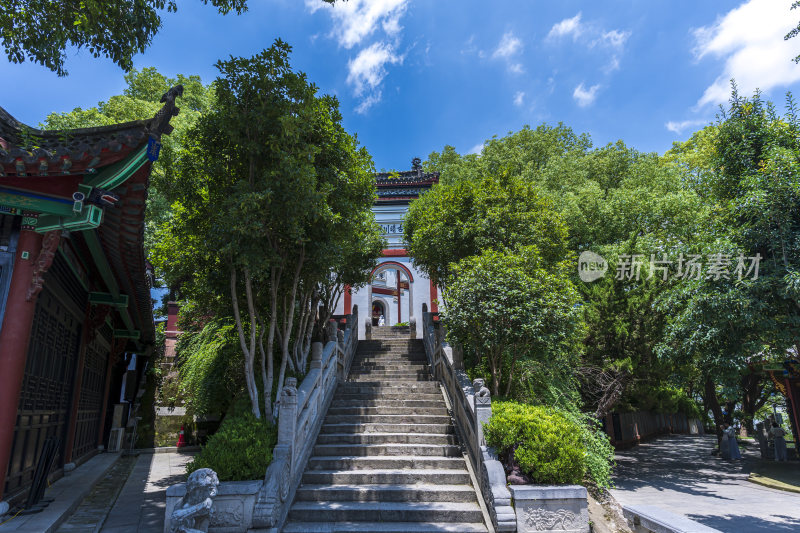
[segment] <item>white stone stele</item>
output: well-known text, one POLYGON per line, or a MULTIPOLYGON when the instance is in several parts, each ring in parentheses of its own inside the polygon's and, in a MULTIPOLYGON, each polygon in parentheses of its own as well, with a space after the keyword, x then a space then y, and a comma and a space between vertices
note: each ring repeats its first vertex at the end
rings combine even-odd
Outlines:
MULTIPOLYGON (((217 494, 213 501, 213 514, 209 528, 209 533, 245 533, 252 522, 252 515, 256 497, 264 480, 224 482, 218 485, 217 494)), ((186 486, 184 482, 167 488, 166 517, 171 517, 174 509, 186 492, 186 486)), ((170 521, 165 519, 164 533, 169 533, 170 521)))
POLYGON ((516 516, 518 533, 566 533, 590 533, 587 494, 586 488, 578 485, 509 485, 513 497, 516 516))

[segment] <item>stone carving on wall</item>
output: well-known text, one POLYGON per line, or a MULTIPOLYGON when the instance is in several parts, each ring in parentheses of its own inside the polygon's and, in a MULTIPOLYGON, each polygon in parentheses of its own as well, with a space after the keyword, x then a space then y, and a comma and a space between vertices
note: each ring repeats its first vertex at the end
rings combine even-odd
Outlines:
POLYGON ((213 508, 213 499, 216 495, 219 482, 217 474, 209 468, 201 468, 189 475, 186 485, 186 494, 177 504, 171 516, 170 533, 207 533, 214 512, 213 508))
POLYGON ((572 530, 577 526, 578 518, 573 512, 566 509, 560 509, 553 511, 544 509, 537 507, 529 507, 524 510, 524 524, 529 528, 528 531, 545 531, 572 530))
POLYGON ((31 284, 27 291, 26 300, 30 302, 42 291, 44 282, 44 276, 52 264, 61 239, 61 230, 54 230, 45 233, 42 243, 42 248, 34 264, 33 273, 31 284))
POLYGON ((242 526, 244 515, 243 501, 229 501, 221 505, 218 503, 217 507, 211 517, 210 525, 214 527, 231 527, 242 526))

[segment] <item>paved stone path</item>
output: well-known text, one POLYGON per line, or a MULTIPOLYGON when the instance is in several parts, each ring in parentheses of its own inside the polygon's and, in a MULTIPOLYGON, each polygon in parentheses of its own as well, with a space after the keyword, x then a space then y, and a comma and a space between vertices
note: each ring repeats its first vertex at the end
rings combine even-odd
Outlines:
POLYGON ((717 442, 714 436, 701 437, 680 435, 661 438, 617 454, 616 488, 611 491, 621 505, 653 505, 672 512, 686 516, 707 526, 731 533, 786 533, 800 531, 800 494, 785 492, 767 488, 748 482, 747 475, 758 465, 757 452, 754 448, 744 452, 745 460, 740 462, 724 461, 709 454, 717 442))
POLYGON ((166 489, 171 485, 185 481, 185 466, 192 458, 194 454, 170 452, 166 453, 141 454, 117 499, 115 504, 102 527, 101 533, 163 533, 166 500, 166 489))
POLYGON ((97 533, 109 512, 123 486, 122 480, 126 480, 138 459, 134 456, 122 456, 97 483, 83 500, 75 511, 58 530, 58 533, 97 533))

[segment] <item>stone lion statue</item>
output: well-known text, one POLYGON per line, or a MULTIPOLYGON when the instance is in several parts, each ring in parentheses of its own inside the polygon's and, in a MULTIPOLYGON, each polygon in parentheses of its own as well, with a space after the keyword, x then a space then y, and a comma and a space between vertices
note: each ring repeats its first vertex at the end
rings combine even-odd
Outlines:
POLYGON ((186 485, 186 493, 176 506, 171 515, 170 533, 207 533, 213 511, 213 499, 216 495, 219 482, 216 472, 208 468, 202 468, 190 473, 186 485))

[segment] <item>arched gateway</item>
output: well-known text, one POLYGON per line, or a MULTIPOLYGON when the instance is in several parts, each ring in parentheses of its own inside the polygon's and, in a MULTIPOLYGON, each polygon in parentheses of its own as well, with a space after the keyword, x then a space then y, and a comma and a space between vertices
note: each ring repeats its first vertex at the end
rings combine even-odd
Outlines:
MULTIPOLYGON (((346 291, 336 310, 336 314, 349 314, 353 305, 358 304, 360 309, 372 309, 372 316, 366 320, 372 320, 373 326, 377 326, 380 314, 384 316, 386 326, 408 323, 412 317, 421 317, 423 303, 434 312, 437 308, 438 290, 423 273, 415 268, 402 241, 404 216, 411 202, 431 188, 439 179, 439 172, 423 173, 419 157, 412 160, 412 169, 408 171, 375 174, 377 199, 373 206, 373 211, 388 245, 372 274, 370 283, 357 291, 346 291)), ((365 327, 363 321, 359 326, 362 339, 365 327)), ((417 327, 421 335, 421 320, 417 320, 417 327)))

